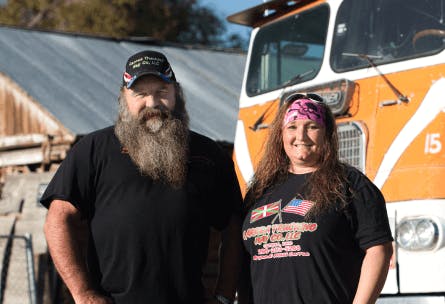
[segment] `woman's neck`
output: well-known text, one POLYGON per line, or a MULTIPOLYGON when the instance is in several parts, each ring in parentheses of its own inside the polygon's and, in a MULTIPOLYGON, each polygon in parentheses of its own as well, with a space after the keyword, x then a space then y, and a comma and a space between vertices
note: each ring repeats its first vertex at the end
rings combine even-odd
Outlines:
POLYGON ((317 167, 308 167, 294 166, 290 166, 288 170, 290 173, 297 174, 304 174, 313 172, 317 170, 317 167))

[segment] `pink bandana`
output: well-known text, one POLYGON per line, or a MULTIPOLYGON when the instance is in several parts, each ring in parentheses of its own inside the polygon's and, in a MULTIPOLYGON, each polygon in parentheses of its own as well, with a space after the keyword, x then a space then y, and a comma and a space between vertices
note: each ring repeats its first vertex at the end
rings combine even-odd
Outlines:
POLYGON ((321 126, 325 126, 325 114, 324 109, 321 105, 309 99, 296 99, 287 110, 284 118, 283 127, 289 123, 295 120, 300 119, 306 120, 307 119, 312 120, 316 122, 321 126))

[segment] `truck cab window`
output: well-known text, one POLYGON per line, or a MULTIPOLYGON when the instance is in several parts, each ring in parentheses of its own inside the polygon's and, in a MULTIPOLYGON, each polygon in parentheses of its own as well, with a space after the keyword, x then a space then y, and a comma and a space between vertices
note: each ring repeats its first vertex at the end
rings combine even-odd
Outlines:
POLYGON ((361 1, 347 0, 342 3, 338 13, 334 30, 333 46, 330 59, 333 70, 340 72, 367 67, 370 64, 359 55, 365 55, 372 59, 374 63, 379 65, 438 53, 444 49, 445 43, 444 0, 437 1, 427 0, 420 1, 416 0, 373 0, 361 1))
POLYGON ((253 96, 277 89, 290 84, 294 84, 309 80, 315 77, 319 70, 321 65, 325 47, 329 16, 329 7, 326 5, 322 5, 310 10, 294 15, 270 24, 260 29, 257 34, 254 41, 253 46, 246 85, 247 96, 253 96))

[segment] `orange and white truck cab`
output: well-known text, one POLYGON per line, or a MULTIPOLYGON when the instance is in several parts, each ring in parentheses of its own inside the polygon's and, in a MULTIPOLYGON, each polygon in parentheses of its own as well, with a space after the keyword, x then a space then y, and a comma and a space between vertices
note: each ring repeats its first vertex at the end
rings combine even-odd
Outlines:
POLYGON ((239 110, 234 149, 234 158, 237 172, 243 191, 253 174, 255 166, 261 155, 268 127, 283 99, 292 92, 312 92, 323 96, 336 116, 340 141, 340 155, 342 160, 359 168, 381 189, 387 201, 387 208, 394 236, 395 256, 379 303, 445 303, 445 37, 445 0, 299 0, 293 1, 273 0, 228 17, 228 21, 253 27, 239 105, 239 110))

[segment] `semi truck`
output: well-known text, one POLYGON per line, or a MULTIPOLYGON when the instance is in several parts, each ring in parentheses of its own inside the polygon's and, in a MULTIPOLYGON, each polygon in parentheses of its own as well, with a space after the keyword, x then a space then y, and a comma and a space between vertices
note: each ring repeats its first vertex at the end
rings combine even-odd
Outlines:
POLYGON ((252 28, 239 105, 239 113, 234 144, 234 161, 241 187, 244 192, 262 154, 269 125, 286 96, 295 92, 314 93, 322 96, 336 117, 338 129, 340 158, 363 172, 380 188, 387 202, 387 209, 394 240, 394 255, 379 303, 445 303, 445 51, 445 0, 272 0, 227 17, 230 22, 247 26, 252 28))

